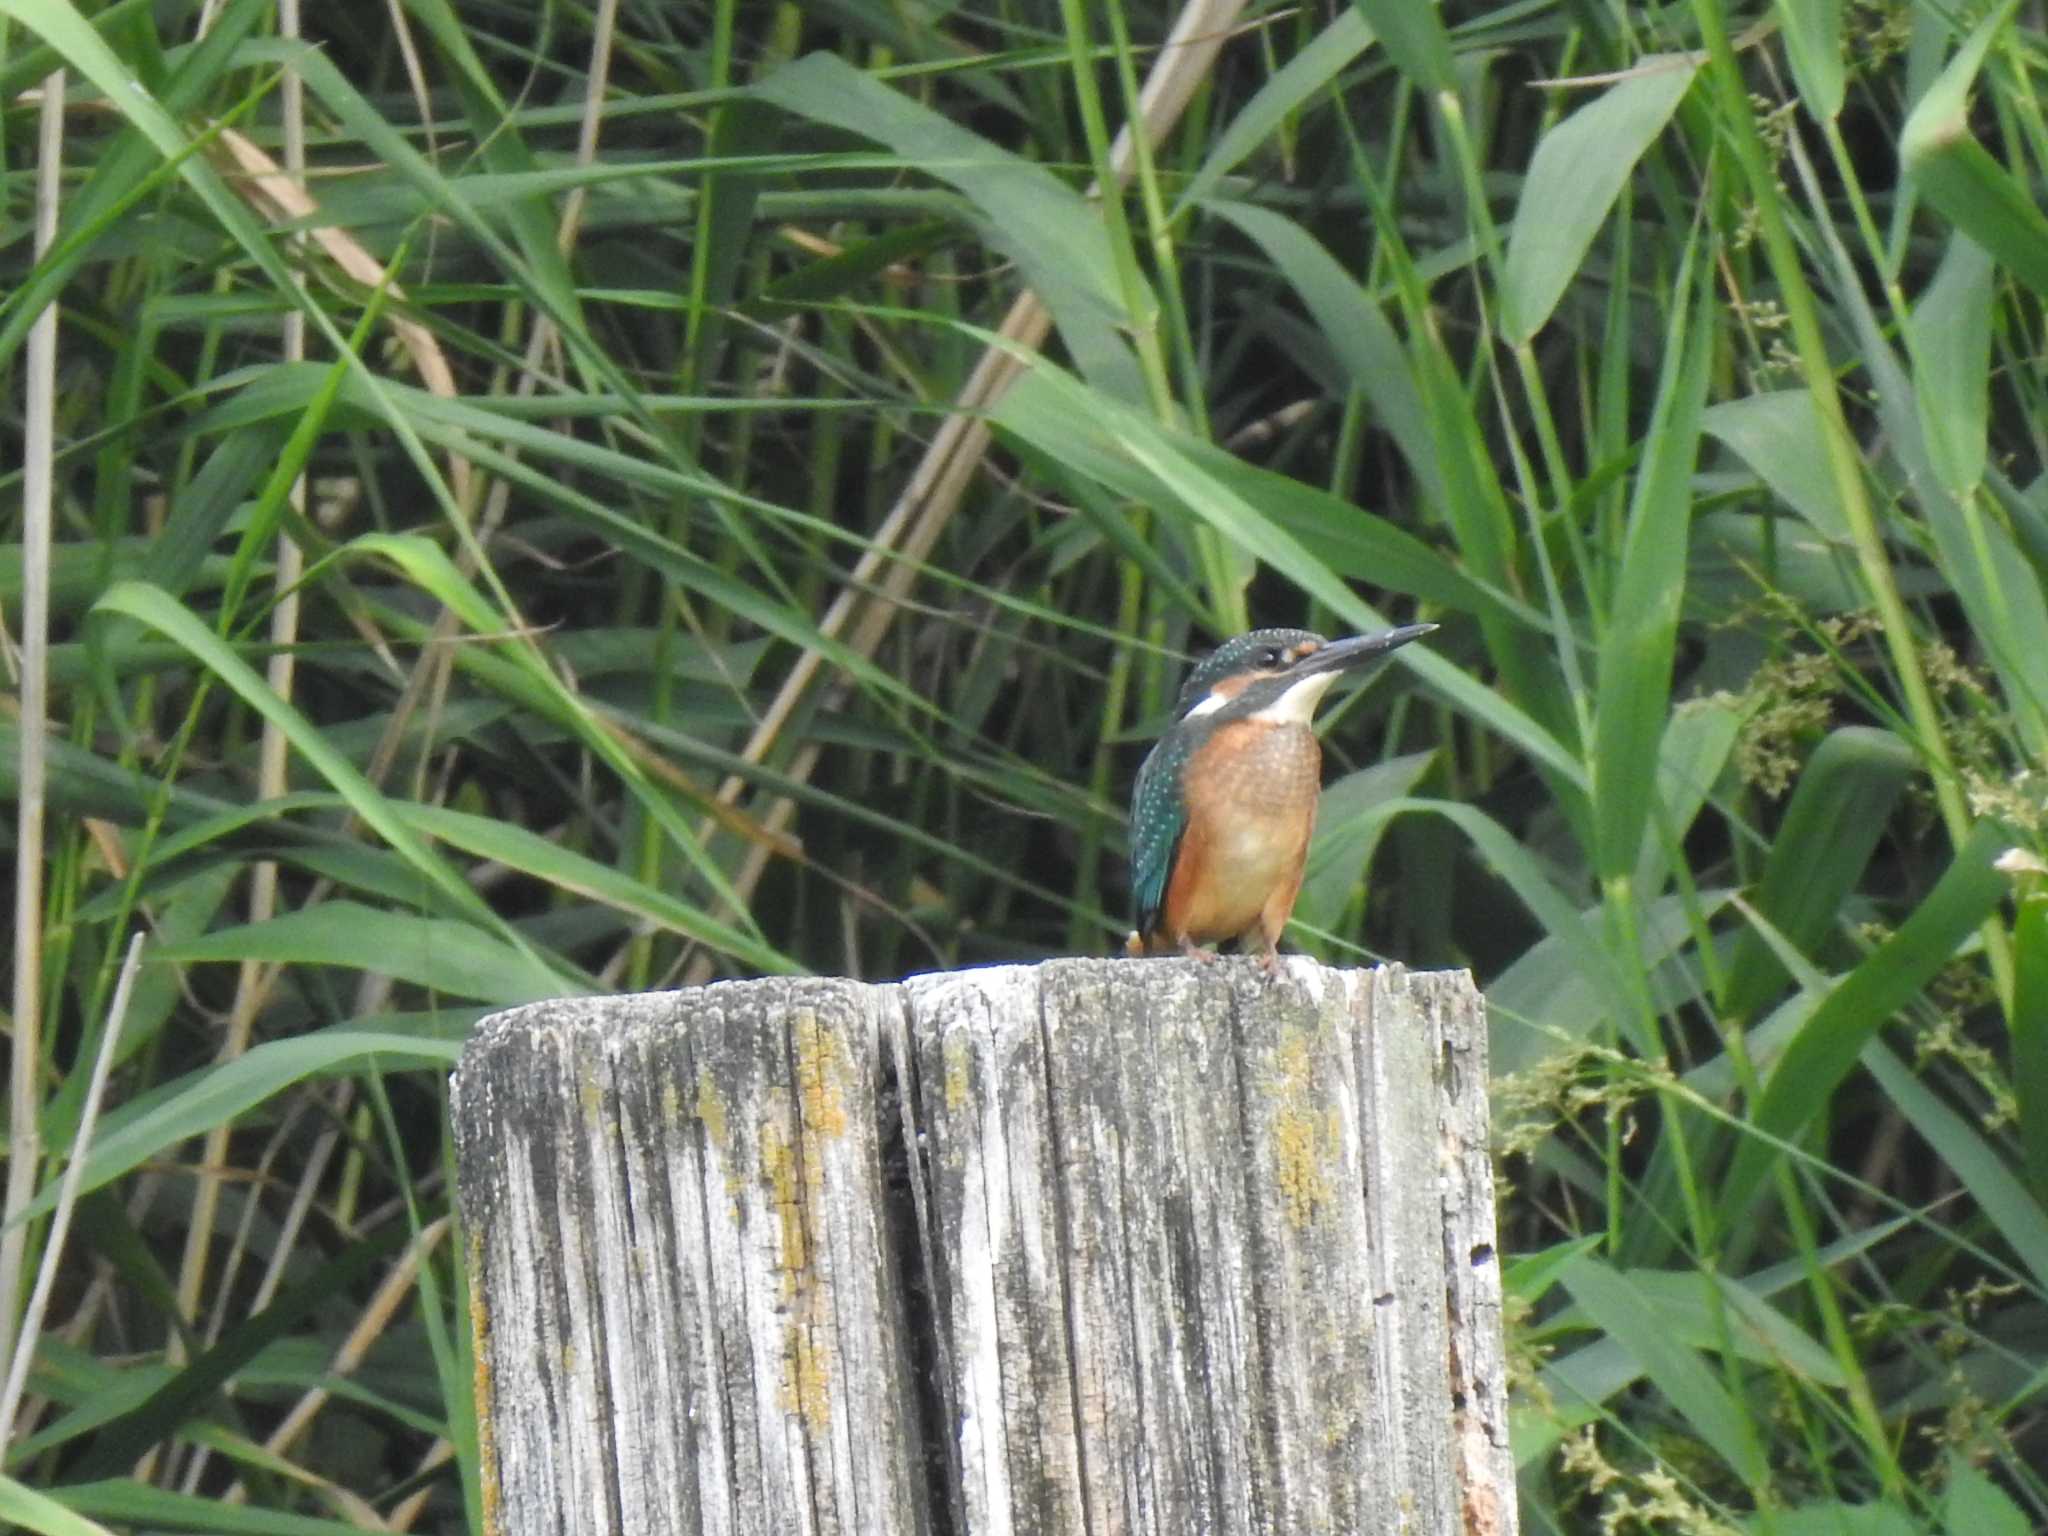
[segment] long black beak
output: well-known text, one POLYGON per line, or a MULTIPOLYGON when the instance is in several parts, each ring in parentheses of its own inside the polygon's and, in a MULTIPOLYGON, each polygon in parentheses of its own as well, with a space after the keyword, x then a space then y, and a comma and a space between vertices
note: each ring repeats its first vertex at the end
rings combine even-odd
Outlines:
POLYGON ((1384 630, 1371 634, 1332 641, 1301 659, 1291 670, 1290 676, 1299 677, 1328 671, 1345 670, 1365 664, 1436 630, 1438 625, 1425 623, 1384 630))

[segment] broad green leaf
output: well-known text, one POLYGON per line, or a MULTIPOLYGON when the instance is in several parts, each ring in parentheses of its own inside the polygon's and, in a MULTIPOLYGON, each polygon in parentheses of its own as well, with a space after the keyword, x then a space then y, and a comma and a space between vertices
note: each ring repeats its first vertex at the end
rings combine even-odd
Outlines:
MULTIPOLYGON (((1753 1422, 1694 1348, 1675 1337, 1657 1299, 1632 1282, 1632 1277, 1585 1255, 1566 1264, 1560 1278, 1586 1314, 1630 1355, 1688 1425, 1751 1487, 1761 1486, 1767 1474, 1753 1422)), ((1713 1282, 1704 1274, 1691 1277, 1693 1286, 1703 1287, 1713 1282)))
POLYGON ((1507 1293, 1518 1301, 1532 1307, 1541 1300, 1557 1282, 1565 1265, 1573 1259, 1593 1253, 1605 1240, 1599 1233, 1558 1242, 1534 1253, 1509 1256, 1503 1266, 1503 1285, 1507 1293))
POLYGON ((1913 309, 1905 334, 1913 364, 1914 397, 1931 465, 1944 487, 1956 498, 1968 497, 1982 480, 1986 461, 1991 362, 1991 322, 1996 283, 1991 259, 1973 239, 1955 236, 1930 286, 1913 309))
POLYGON ((1312 927, 1334 928, 1371 863, 1385 822, 1368 819, 1370 811, 1380 803, 1408 795, 1433 760, 1434 753, 1422 752, 1380 763, 1339 777, 1324 787, 1317 812, 1315 831, 1295 909, 1295 918, 1312 927))
POLYGON ((399 813, 418 830, 450 846, 545 881, 554 888, 603 903, 735 957, 762 974, 793 974, 795 965, 787 957, 667 893, 528 830, 490 818, 414 803, 402 806, 399 813))
POLYGON ((1151 314, 1131 315, 1103 221, 1079 194, 1042 168, 1014 155, 829 53, 810 53, 752 88, 761 99, 790 112, 890 146, 912 167, 950 183, 978 209, 981 234, 991 245, 1015 258, 1030 286, 1054 313, 1063 339, 1090 381, 1128 400, 1143 400, 1144 392, 1133 355, 1120 336, 1152 325, 1151 314))
POLYGON ((1628 518, 1619 577, 1606 632, 1600 639, 1594 746, 1594 807, 1598 872, 1623 901, 1632 901, 1626 882, 1638 863, 1656 789, 1656 769, 1670 696, 1678 623, 1683 598, 1694 467, 1715 332, 1699 319, 1688 325, 1693 245, 1689 244, 1675 286, 1677 292, 1666 359, 1628 518))
MULTIPOLYGON (((1642 1367, 1615 1337, 1602 1337, 1544 1366, 1540 1378, 1544 1393, 1555 1407, 1543 1410, 1511 1406, 1512 1439, 1517 1466, 1527 1467, 1545 1458, 1565 1434, 1609 1412, 1603 1405, 1642 1377, 1642 1367)), ((1817 1259, 1824 1270, 1869 1252, 1912 1224, 1906 1217, 1861 1229, 1821 1249, 1817 1259)), ((1808 1261, 1801 1257, 1733 1281, 1759 1303, 1791 1286, 1807 1284, 1810 1272, 1808 1261)), ((1584 1252, 1592 1252, 1603 1238, 1561 1247, 1572 1249, 1560 1255, 1557 1267, 1584 1252)))
POLYGON ((1550 935, 1569 966, 1586 981, 1591 994, 1589 1010, 1615 1016, 1629 1007, 1631 994, 1612 956, 1597 938, 1597 929, 1555 885, 1540 859, 1476 806, 1419 798, 1385 800, 1356 813, 1355 828, 1362 835, 1403 814, 1431 814, 1450 822, 1472 845, 1481 865, 1503 881, 1550 935))
POLYGON ((328 965, 386 974, 451 998, 506 1005, 571 995, 578 989, 532 956, 466 924, 337 899, 292 911, 262 922, 220 929, 159 951, 165 960, 188 962, 251 960, 274 965, 328 965))
POLYGON ((1988 52, 2012 18, 2019 0, 2004 0, 1979 25, 1910 114, 1900 135, 1900 156, 1908 175, 1924 199, 2043 297, 2048 297, 2048 219, 2031 191, 1970 134, 1970 93, 1988 52))
MULTIPOLYGON (((1844 899, 1855 889, 1902 793, 1920 764, 1913 748, 1889 731, 1852 725, 1828 734, 1809 758, 1774 837, 1754 899, 1755 909, 1777 932, 1809 957, 1837 929, 1844 899)), ((1728 963, 1728 989, 1719 1006, 1725 1018, 1743 1021, 1771 1002, 1788 980, 1786 968, 1760 933, 1746 928, 1728 963)))
MULTIPOLYGON (((1553 934, 1528 947, 1486 987, 1490 1036, 1490 1070, 1497 1076, 1527 1071, 1553 1056, 1599 1039, 1603 1030, 1620 1021, 1615 1007, 1627 1001, 1602 973, 1589 971, 1578 932, 1562 937, 1553 934)), ((1642 950, 1639 964, 1648 971, 1665 965, 1694 941, 1694 910, 1709 919, 1728 903, 1725 890, 1663 896, 1638 908, 1636 927, 1642 950)), ((1601 914, 1597 908, 1580 914, 1579 930, 1587 935, 1599 931, 1601 914)))
MULTIPOLYGON (((1974 829, 1934 889, 1896 931, 1841 980, 1813 1012, 1774 1066, 1752 1113, 1752 1123, 1764 1136, 1787 1141, 1799 1135, 1827 1106, 1865 1047, 1898 1011, 1910 1002, 2000 904, 2006 884, 1992 864, 2011 839, 1996 823, 1982 822, 1974 829)), ((1730 1226, 1746 1218, 1749 1205, 1780 1153, 1768 1140, 1743 1138, 1721 1192, 1723 1221, 1730 1226)))
MULTIPOLYGON (((298 1083, 354 1067, 374 1057, 394 1064, 450 1068, 460 1056, 460 1044, 416 1036, 348 1030, 330 1030, 257 1044, 233 1060, 176 1079, 104 1113, 81 1175, 80 1193, 91 1192, 187 1140, 232 1121, 250 1109, 298 1083)), ((57 1201, 55 1179, 24 1208, 22 1221, 45 1214, 57 1201)))
POLYGON ((1830 121, 1840 114, 1844 100, 1846 73, 1843 55, 1843 0, 1776 0, 1773 7, 1782 25, 1786 56, 1802 98, 1809 112, 1822 121, 1830 121))
MULTIPOLYGON (((1672 1342, 1703 1352, 1717 1352, 1723 1345, 1723 1322, 1727 1324, 1727 1339, 1739 1357, 1753 1362, 1774 1365, 1808 1380, 1836 1388, 1845 1384, 1844 1373, 1833 1355, 1745 1282, 1724 1276, 1705 1276, 1696 1271, 1633 1268, 1609 1272, 1661 1317, 1672 1342), (1709 1283, 1717 1286, 1721 1297, 1718 1315, 1704 1288, 1709 1283)), ((1569 1310, 1545 1321, 1546 1328, 1567 1328, 1585 1320, 1569 1310)), ((1560 1268, 1560 1277, 1568 1280, 1567 1265, 1560 1268)))
POLYGON ((1508 341, 1527 343, 1547 322, 1574 277, 1634 167, 1665 127, 1700 66, 1695 55, 1652 55, 1635 64, 1626 77, 1544 133, 1530 162, 1510 234, 1501 285, 1501 328, 1508 341))
POLYGON ((1264 514, 1338 575, 1452 610, 1487 616, 1545 632, 1546 620, 1531 607, 1472 578, 1458 563, 1388 519, 1324 491, 1246 461, 1210 443, 1189 439, 1182 446, 1197 466, 1264 514))
POLYGON ((1942 1522, 1946 1536, 2027 1536, 2039 1529, 1999 1485, 1960 1454, 1950 1452, 1945 1471, 1946 1487, 1942 1502, 1942 1522))
POLYGON ((1370 25, 1359 10, 1343 10, 1266 81, 1219 133, 1197 173, 1179 195, 1176 213, 1211 194, 1225 175, 1238 166, 1339 73, 1368 49, 1375 38, 1370 25))
POLYGON ((1702 429, 1739 455, 1779 498, 1826 540, 1846 547, 1851 539, 1825 457, 1823 433, 1818 409, 1810 393, 1802 389, 1762 393, 1712 404, 1702 413, 1702 429))

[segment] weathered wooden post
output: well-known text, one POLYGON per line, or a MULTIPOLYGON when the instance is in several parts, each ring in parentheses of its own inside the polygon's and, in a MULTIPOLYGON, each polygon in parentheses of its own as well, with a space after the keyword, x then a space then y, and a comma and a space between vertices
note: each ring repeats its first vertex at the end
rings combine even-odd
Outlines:
POLYGON ((717 1533, 981 1536, 999 1532, 1493 1535, 1513 1530, 1480 1000, 1463 974, 1335 971, 1295 958, 1272 985, 1247 961, 1072 961, 918 977, 897 985, 770 979, 667 994, 532 1005, 485 1022, 455 1080, 461 1199, 469 1244, 490 1530, 499 1535, 717 1533))

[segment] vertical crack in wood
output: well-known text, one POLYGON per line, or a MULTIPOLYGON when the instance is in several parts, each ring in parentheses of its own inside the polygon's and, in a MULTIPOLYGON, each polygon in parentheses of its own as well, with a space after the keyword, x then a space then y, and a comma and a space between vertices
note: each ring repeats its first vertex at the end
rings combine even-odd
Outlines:
POLYGON ((905 1366, 924 1477, 926 1536, 969 1536, 957 1436, 960 1414, 948 1303, 953 1282, 933 1219, 933 1172, 923 1124, 921 1074, 911 1038, 909 998, 902 986, 879 989, 875 1006, 884 1023, 887 1046, 877 1103, 884 1136, 884 1186, 892 1254, 903 1311, 905 1366))
POLYGON ((1095 1481, 1087 1427, 1097 1416, 1091 1408, 1083 1367, 1085 1321, 1080 1314, 1080 1299, 1070 1269, 1076 1255, 1074 1240, 1075 1225, 1066 1174, 1060 1157, 1067 1135, 1054 1073, 1055 1030, 1046 1006, 1047 989, 1042 971, 1032 989, 1036 999, 1036 1022, 1044 1130, 1051 1152, 1050 1198, 1057 1256, 1051 1271, 1059 1291, 1058 1304, 1065 1323, 1066 1380, 1074 1429, 1073 1446, 1077 1477, 1077 1507, 1082 1521, 1082 1536, 1091 1536, 1098 1528, 1095 1481))
POLYGON ((1514 1500, 1514 1467, 1507 1429, 1501 1271, 1498 1257, 1489 1136, 1487 1042, 1483 1012, 1452 1008, 1447 990, 1433 986, 1427 1003, 1441 1020, 1443 1041, 1438 1064, 1438 1097, 1445 1176, 1442 1195, 1444 1254, 1448 1314, 1447 1365, 1453 1408, 1455 1474, 1464 1536, 1512 1536, 1519 1520, 1514 1500))
MULTIPOLYGON (((1245 1375, 1244 1408, 1248 1422, 1244 1435, 1248 1445, 1244 1479, 1253 1531, 1272 1530, 1282 1501, 1268 1474, 1275 1457, 1274 1437, 1278 1427, 1270 1404, 1278 1389, 1278 1371, 1271 1313, 1265 1307, 1249 1307, 1251 1354, 1245 1375)), ((1245 1212, 1256 1212, 1262 1171, 1257 1157, 1248 1021, 1233 992, 1226 1011, 1238 1146, 1238 1170, 1245 1212)), ((1277 1262, 1263 1224, 1252 1218, 1243 1222, 1247 1270, 1253 1278, 1277 1272, 1277 1262)))

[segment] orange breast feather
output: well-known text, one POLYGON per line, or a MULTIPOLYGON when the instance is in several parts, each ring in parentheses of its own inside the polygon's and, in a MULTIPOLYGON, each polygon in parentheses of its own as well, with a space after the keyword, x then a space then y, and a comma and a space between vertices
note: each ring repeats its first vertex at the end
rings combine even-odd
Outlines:
POLYGON ((1160 938, 1170 946, 1185 938, 1201 944, 1237 937, 1256 926, 1268 902, 1285 886, 1287 908, 1300 878, 1319 793, 1320 750, 1313 733, 1304 728, 1243 721, 1224 726, 1189 760, 1184 779, 1189 815, 1165 897, 1160 938))

